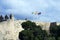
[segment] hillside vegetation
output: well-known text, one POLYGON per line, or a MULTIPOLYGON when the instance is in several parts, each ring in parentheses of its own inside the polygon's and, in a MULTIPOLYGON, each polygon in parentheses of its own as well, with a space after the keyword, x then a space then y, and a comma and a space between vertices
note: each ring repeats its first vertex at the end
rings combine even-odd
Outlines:
POLYGON ((60 38, 60 25, 56 25, 56 23, 54 22, 50 24, 49 32, 45 31, 47 30, 42 30, 41 26, 37 26, 34 22, 29 21, 25 21, 27 22, 24 22, 21 24, 24 29, 23 31, 19 32, 19 39, 22 40, 60 40, 59 36, 60 38))

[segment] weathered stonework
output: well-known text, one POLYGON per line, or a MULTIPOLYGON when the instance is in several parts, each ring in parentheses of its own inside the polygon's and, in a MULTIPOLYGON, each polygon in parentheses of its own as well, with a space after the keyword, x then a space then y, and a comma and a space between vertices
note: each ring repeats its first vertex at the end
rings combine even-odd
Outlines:
MULTIPOLYGON (((3 22, 0 22, 0 40, 18 40, 19 31, 20 32, 23 30, 25 30, 21 27, 21 23, 27 21, 25 20, 14 20, 14 18, 3 22)), ((50 22, 41 22, 37 21, 36 23, 35 21, 36 25, 38 25, 42 26, 42 29, 45 30, 49 30, 50 22)), ((60 23, 57 23, 58 26, 60 23)))

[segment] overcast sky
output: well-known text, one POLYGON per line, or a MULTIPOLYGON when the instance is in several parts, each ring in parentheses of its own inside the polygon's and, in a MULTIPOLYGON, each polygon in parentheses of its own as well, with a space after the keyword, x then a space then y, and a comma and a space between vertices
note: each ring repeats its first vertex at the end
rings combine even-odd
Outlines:
POLYGON ((55 21, 60 22, 60 0, 0 0, 0 14, 2 14, 3 15, 12 13, 16 19, 23 19, 28 18, 29 20, 33 20, 46 21, 51 22, 55 21), (36 11, 41 12, 41 15, 34 15, 31 13, 36 11))

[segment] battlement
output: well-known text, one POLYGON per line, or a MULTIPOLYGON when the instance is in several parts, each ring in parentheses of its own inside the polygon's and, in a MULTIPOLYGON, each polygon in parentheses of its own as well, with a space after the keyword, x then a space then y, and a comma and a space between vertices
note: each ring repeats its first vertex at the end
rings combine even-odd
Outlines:
MULTIPOLYGON (((10 18, 4 21, 0 22, 0 40, 18 40, 19 31, 20 33, 23 29, 24 30, 21 25, 21 23, 26 22, 26 20, 14 20, 14 18, 11 14, 9 17, 10 18)), ((47 22, 35 21, 31 21, 36 23, 36 25, 40 25, 41 26, 43 30, 49 30, 49 27, 55 25, 60 25, 60 23, 54 22, 50 23, 52 22, 47 22)), ((5 17, 4 18, 5 20, 5 17)))

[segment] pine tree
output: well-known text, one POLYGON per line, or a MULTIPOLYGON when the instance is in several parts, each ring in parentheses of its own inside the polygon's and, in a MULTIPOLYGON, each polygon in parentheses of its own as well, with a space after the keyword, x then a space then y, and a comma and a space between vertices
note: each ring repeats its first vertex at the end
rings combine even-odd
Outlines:
POLYGON ((10 14, 10 19, 12 19, 12 14, 10 14))
POLYGON ((9 19, 9 18, 6 14, 5 17, 5 21, 9 19))
POLYGON ((0 21, 1 23, 4 19, 2 15, 0 17, 0 21))

